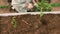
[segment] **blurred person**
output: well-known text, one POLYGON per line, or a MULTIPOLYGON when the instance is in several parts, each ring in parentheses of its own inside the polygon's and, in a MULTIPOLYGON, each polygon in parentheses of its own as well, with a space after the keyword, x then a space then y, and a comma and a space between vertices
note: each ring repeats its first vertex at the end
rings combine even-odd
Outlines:
POLYGON ((14 9, 18 12, 27 12, 27 11, 32 9, 34 6, 35 4, 36 6, 36 1, 38 2, 38 0, 17 0, 12 0, 11 6, 12 4, 12 9, 14 9))

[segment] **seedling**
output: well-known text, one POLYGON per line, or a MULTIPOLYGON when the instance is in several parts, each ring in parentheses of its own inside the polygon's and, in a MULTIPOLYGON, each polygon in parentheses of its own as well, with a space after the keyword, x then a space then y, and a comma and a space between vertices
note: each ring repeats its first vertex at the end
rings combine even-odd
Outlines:
POLYGON ((12 24, 14 28, 16 28, 17 22, 16 21, 16 17, 12 17, 12 19, 11 24, 12 24))
POLYGON ((38 10, 40 10, 41 14, 40 12, 40 16, 41 18, 44 14, 41 12, 47 11, 51 11, 52 6, 48 3, 49 2, 45 0, 41 0, 41 2, 36 3, 38 4, 37 8, 38 6, 38 10))

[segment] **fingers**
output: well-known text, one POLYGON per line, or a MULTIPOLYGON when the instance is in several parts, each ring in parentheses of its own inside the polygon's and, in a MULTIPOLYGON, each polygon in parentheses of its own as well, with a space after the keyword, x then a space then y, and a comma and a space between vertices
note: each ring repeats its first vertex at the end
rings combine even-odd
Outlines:
POLYGON ((29 5, 29 3, 26 3, 26 9, 29 5))
POLYGON ((31 5, 30 3, 28 6, 28 9, 32 9, 33 7, 32 3, 31 5))

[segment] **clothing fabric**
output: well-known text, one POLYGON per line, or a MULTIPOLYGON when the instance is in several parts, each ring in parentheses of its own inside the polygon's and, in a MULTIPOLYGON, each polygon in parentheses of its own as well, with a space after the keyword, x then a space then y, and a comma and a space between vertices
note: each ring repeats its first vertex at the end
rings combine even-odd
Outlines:
POLYGON ((12 9, 14 9, 19 12, 27 12, 27 9, 25 5, 27 4, 25 3, 30 3, 32 1, 30 0, 12 0, 11 6, 12 4, 12 9))

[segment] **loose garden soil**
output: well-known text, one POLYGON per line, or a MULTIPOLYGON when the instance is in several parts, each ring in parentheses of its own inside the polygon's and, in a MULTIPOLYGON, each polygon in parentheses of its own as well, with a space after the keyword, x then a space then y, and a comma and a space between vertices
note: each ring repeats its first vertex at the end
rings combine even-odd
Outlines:
POLYGON ((56 14, 58 15, 48 14, 49 15, 44 15, 42 18, 38 15, 26 15, 16 16, 17 26, 15 29, 11 23, 12 17, 14 16, 4 17, 0 17, 0 34, 60 34, 60 15, 56 14))

